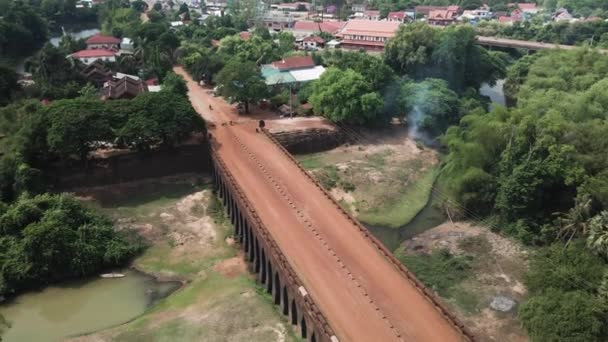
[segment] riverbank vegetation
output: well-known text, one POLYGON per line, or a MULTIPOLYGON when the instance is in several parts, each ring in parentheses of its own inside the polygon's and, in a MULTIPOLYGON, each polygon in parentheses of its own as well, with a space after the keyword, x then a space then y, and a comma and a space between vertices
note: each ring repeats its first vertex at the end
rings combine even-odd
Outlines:
POLYGON ((84 207, 73 198, 67 195, 54 195, 46 194, 29 198, 22 197, 9 205, 5 204, 0 205, 0 224, 2 228, 0 240, 0 295, 6 297, 27 289, 36 288, 58 281, 73 278, 89 276, 101 270, 124 264, 143 249, 142 243, 128 230, 116 231, 110 220, 84 207))
POLYGON ((605 78, 608 72, 608 59, 595 50, 540 52, 536 58, 522 60, 523 66, 514 66, 521 71, 517 80, 510 81, 517 93, 517 107, 510 109, 498 107, 488 113, 472 112, 464 117, 458 126, 449 128, 443 140, 450 149, 443 175, 461 207, 462 215, 470 217, 490 216, 494 218, 493 229, 514 236, 529 245, 543 246, 532 265, 551 259, 551 265, 531 268, 526 284, 531 290, 529 302, 521 307, 520 318, 534 340, 573 340, 597 341, 605 339, 604 323, 608 315, 608 308, 602 304, 601 276, 606 272, 604 237, 608 231, 604 213, 608 208, 606 197, 607 134, 605 78), (570 272, 570 254, 589 255, 570 272), (585 325, 574 323, 578 314, 586 316, 585 325), (558 281, 553 272, 560 275, 565 283, 558 281), (555 254, 545 257, 545 248, 555 254), (562 321, 559 327, 550 325, 562 321))

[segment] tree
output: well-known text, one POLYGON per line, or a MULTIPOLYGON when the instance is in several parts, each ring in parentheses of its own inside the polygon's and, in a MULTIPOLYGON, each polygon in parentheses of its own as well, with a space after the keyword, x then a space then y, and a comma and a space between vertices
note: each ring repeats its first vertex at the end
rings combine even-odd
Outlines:
POLYGON ((86 161, 88 154, 98 143, 106 141, 111 141, 112 133, 108 118, 105 114, 99 100, 79 99, 65 100, 56 101, 44 109, 49 119, 49 123, 47 141, 50 151, 56 153, 65 159, 76 156, 82 161, 86 161))
POLYGON ((394 38, 390 39, 386 45, 384 56, 387 64, 400 74, 407 74, 416 76, 420 76, 426 72, 425 68, 431 61, 431 56, 439 38, 439 34, 437 30, 424 23, 416 23, 409 25, 401 25, 394 38))
POLYGON ((331 67, 327 69, 320 79, 313 84, 313 90, 309 100, 312 105, 315 112, 326 117, 332 121, 337 122, 344 122, 361 124, 368 123, 377 118, 381 111, 383 106, 383 101, 379 94, 373 91, 370 84, 366 81, 362 75, 351 69, 343 70, 331 67))
MULTIPOLYGON (((603 256, 604 258, 608 258, 608 211, 603 211, 590 219, 589 224, 589 233, 587 239, 587 246, 593 251, 599 255, 603 256)), ((606 294, 608 295, 608 291, 606 294)))
POLYGON ((17 83, 17 76, 15 72, 11 68, 1 65, 0 66, 0 106, 8 104, 12 98, 13 94, 19 89, 19 85, 17 83))
POLYGON ((577 197, 574 206, 566 213, 560 216, 557 221, 559 228, 558 237, 566 241, 566 247, 572 239, 576 236, 586 235, 589 224, 589 218, 591 207, 591 197, 587 194, 583 194, 578 196, 577 197))
POLYGON ((184 96, 186 96, 188 91, 186 83, 182 77, 178 75, 173 72, 168 72, 164 79, 162 83, 164 90, 177 94, 184 96))
POLYGON ((244 104, 246 114, 249 114, 249 104, 263 99, 267 93, 267 87, 263 79, 260 74, 258 67, 252 62, 242 62, 237 59, 231 59, 215 77, 215 82, 220 85, 220 92, 222 96, 233 99, 238 102, 244 104))
POLYGON ((141 150, 148 150, 155 146, 173 147, 190 137, 193 133, 202 131, 205 127, 201 118, 193 109, 187 98, 181 95, 177 96, 170 91, 162 90, 161 92, 141 94, 134 99, 134 110, 129 115, 126 122, 118 131, 118 140, 129 147, 141 150))

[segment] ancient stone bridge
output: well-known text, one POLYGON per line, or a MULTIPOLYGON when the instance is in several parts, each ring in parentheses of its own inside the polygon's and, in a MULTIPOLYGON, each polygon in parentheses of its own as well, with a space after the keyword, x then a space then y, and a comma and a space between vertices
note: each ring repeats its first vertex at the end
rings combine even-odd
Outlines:
POLYGON ((273 301, 299 330, 302 338, 312 341, 447 341, 473 340, 473 336, 440 302, 433 293, 427 289, 376 239, 338 204, 292 157, 265 129, 257 133, 254 124, 237 124, 219 127, 212 131, 211 147, 215 184, 235 228, 235 232, 258 279, 272 296, 273 301))
POLYGON ((235 228, 235 235, 243 248, 253 270, 272 298, 305 340, 329 342, 348 341, 382 342, 395 341, 469 341, 475 338, 448 310, 433 293, 426 288, 365 228, 345 211, 293 158, 266 130, 259 130, 256 122, 248 118, 239 116, 235 108, 201 88, 180 68, 176 66, 175 71, 186 79, 191 102, 196 110, 210 123, 210 149, 216 187, 235 228))

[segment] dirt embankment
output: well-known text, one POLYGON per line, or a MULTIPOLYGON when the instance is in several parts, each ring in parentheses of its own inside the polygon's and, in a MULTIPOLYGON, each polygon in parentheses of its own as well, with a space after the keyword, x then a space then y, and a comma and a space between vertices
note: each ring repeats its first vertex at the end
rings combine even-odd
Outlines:
POLYGON ((471 259, 472 274, 452 291, 455 295, 451 298, 444 298, 453 308, 460 318, 473 332, 482 341, 527 341, 528 337, 517 320, 517 305, 508 312, 500 312, 490 308, 490 304, 494 298, 499 296, 511 299, 516 303, 520 303, 525 299, 527 291, 523 283, 523 278, 527 268, 529 251, 519 243, 513 240, 494 233, 487 227, 466 222, 453 222, 449 221, 404 242, 403 246, 406 253, 414 255, 427 255, 436 250, 445 248, 455 255, 468 255, 471 259))

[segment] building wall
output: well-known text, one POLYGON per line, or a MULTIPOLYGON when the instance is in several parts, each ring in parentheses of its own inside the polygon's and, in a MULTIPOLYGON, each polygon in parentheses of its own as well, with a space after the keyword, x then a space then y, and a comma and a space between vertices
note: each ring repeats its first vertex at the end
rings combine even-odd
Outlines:
POLYGON ((117 49, 119 48, 119 44, 87 44, 87 48, 90 49, 117 49))
POLYGON ((78 58, 81 62, 87 65, 93 64, 94 62, 98 60, 110 62, 115 62, 116 60, 115 56, 109 56, 107 57, 96 57, 82 58, 78 58))

